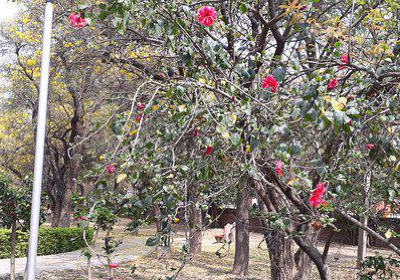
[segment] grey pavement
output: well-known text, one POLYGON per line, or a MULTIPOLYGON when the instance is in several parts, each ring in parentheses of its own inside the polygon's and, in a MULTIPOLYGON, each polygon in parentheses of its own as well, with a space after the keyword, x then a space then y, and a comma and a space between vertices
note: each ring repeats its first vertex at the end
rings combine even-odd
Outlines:
MULTIPOLYGON (((85 270, 87 265, 86 258, 81 255, 82 250, 78 250, 70 252, 53 255, 41 256, 37 256, 37 268, 38 276, 42 272, 56 271, 85 270)), ((113 262, 117 263, 134 260, 147 255, 151 252, 152 248, 145 246, 146 237, 141 237, 129 236, 128 238, 124 238, 122 244, 118 247, 116 252, 112 258, 113 262)), ((10 267, 10 259, 0 259, 0 280, 9 279, 10 267)), ((16 273, 19 277, 24 274, 26 263, 26 258, 16 258, 16 273)), ((94 255, 91 262, 92 266, 100 266, 105 264, 105 258, 99 259, 94 255)), ((96 251, 100 250, 102 245, 100 239, 94 248, 96 251)))

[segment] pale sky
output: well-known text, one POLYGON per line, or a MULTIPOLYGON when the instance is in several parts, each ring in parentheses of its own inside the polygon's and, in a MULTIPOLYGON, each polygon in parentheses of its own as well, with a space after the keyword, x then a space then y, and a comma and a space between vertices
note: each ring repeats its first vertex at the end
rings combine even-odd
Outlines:
POLYGON ((0 0, 0 11, 1 9, 0 16, 0 20, 8 19, 15 15, 15 14, 18 10, 17 5, 13 2, 10 0, 9 1, 5 0, 0 0))

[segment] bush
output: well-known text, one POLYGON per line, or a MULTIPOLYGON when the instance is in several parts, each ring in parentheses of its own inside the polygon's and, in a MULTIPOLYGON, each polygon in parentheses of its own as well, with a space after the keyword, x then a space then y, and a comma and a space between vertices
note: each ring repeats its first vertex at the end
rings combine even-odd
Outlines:
MULTIPOLYGON (((72 251, 85 247, 86 245, 83 239, 83 228, 41 228, 39 232, 38 255, 48 255, 72 251)), ((10 230, 4 229, 0 229, 0 259, 10 258, 11 247, 10 230)), ((18 231, 17 236, 16 253, 17 257, 25 257, 26 255, 28 245, 29 233, 18 231)), ((86 234, 87 240, 91 241, 93 237, 93 230, 89 229, 86 234)))

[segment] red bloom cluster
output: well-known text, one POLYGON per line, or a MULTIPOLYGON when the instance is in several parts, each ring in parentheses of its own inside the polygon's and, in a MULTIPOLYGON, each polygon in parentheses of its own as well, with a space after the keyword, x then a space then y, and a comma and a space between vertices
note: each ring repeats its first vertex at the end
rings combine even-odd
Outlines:
POLYGON ((113 174, 115 171, 115 166, 113 164, 109 164, 106 166, 106 170, 108 174, 113 174))
POLYGON ((365 147, 369 150, 370 150, 374 148, 374 144, 368 143, 370 144, 366 144, 365 147))
POLYGON ((143 115, 142 111, 141 113, 139 113, 135 119, 136 122, 139 123, 141 122, 143 115))
POLYGON ((145 108, 145 104, 140 102, 137 104, 137 109, 140 110, 144 110, 145 108))
MULTIPOLYGON (((343 54, 341 57, 341 62, 345 64, 348 64, 349 62, 349 58, 348 54, 343 54)), ((342 69, 346 67, 347 66, 340 66, 337 68, 342 69)))
POLYGON ((334 78, 332 79, 331 79, 327 87, 328 90, 333 90, 337 84, 338 82, 339 81, 335 78, 334 78))
POLYGON ((275 92, 277 91, 278 83, 276 80, 272 75, 268 75, 267 77, 263 79, 263 87, 264 89, 271 88, 271 92, 275 92))
POLYGON ((199 129, 195 128, 197 129, 194 129, 193 134, 194 137, 198 137, 199 135, 199 129))
POLYGON ((278 160, 275 167, 275 170, 279 177, 283 177, 282 161, 280 160, 278 160))
POLYGON ((81 17, 81 13, 76 14, 72 13, 71 13, 69 17, 70 23, 74 28, 81 28, 88 24, 87 20, 86 19, 81 17))
POLYGON ((117 268, 118 266, 118 264, 112 263, 111 262, 108 266, 111 268, 117 268))
POLYGON ((315 190, 313 192, 310 198, 309 197, 309 202, 310 206, 317 208, 321 205, 327 205, 327 203, 322 197, 325 191, 325 187, 323 182, 318 184, 315 190))
POLYGON ((213 7, 209 6, 204 6, 200 8, 198 12, 198 20, 199 22, 207 27, 211 26, 214 22, 216 18, 217 14, 213 7))
POLYGON ((213 148, 212 147, 207 145, 205 152, 205 156, 212 154, 211 153, 213 148))

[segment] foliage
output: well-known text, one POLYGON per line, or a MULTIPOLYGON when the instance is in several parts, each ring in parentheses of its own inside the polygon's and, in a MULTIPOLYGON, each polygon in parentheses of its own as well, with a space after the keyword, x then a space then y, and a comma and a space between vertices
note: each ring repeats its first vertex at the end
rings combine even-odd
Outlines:
MULTIPOLYGON (((83 229, 77 228, 40 228, 39 232, 38 255, 49 255, 72 251, 80 249, 86 246, 86 245, 83 239, 83 229)), ((6 229, 0 229, 0 258, 10 258, 10 230, 6 229)), ((29 232, 17 231, 17 238, 16 257, 22 257, 26 256, 28 246, 29 232)), ((87 240, 90 241, 93 237, 93 230, 91 229, 87 231, 87 240)))
POLYGON ((379 255, 377 252, 374 256, 370 256, 365 259, 362 263, 361 268, 359 275, 359 280, 373 280, 377 279, 382 280, 387 280, 394 279, 400 275, 395 270, 400 267, 400 261, 392 256, 386 257, 379 255))

